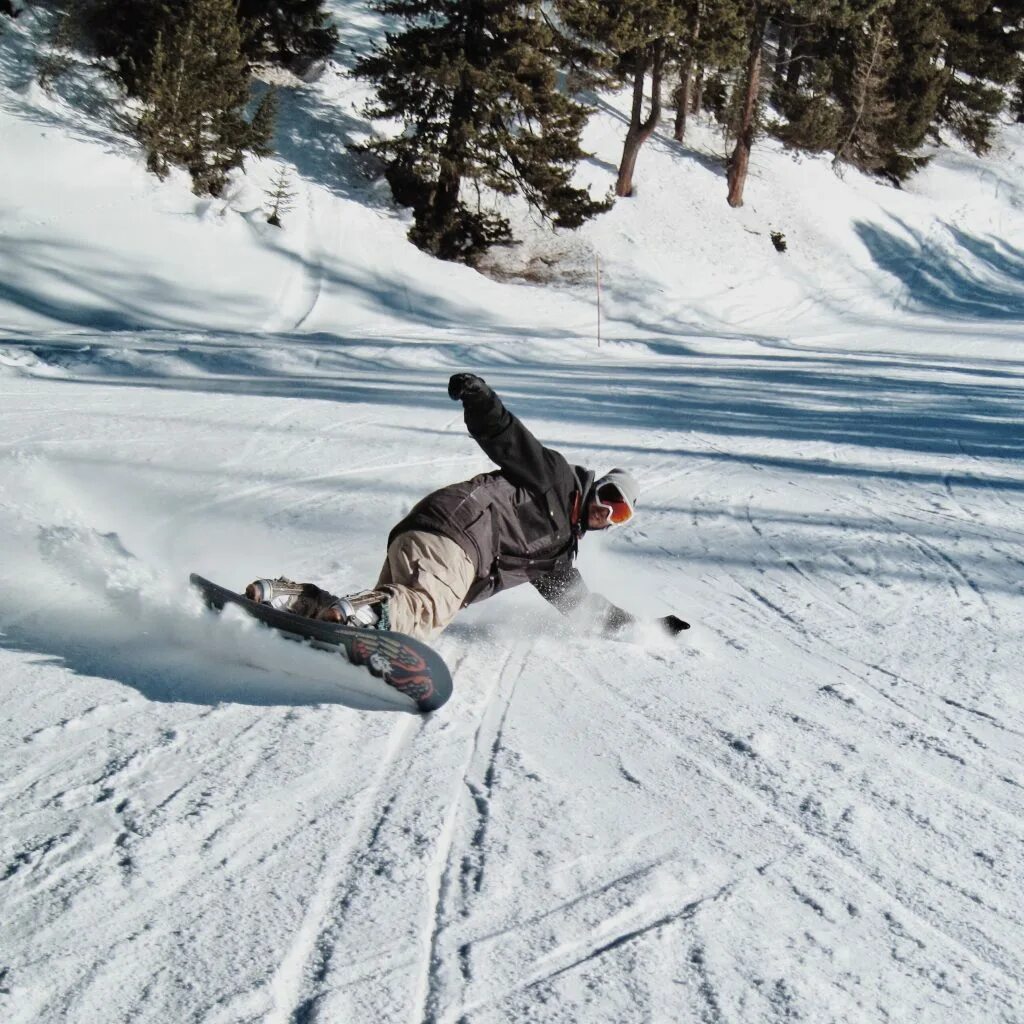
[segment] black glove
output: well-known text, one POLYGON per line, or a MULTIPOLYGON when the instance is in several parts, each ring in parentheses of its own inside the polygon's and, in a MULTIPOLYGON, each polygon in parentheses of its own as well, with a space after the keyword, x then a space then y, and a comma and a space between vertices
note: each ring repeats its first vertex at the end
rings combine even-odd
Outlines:
POLYGON ((487 388, 485 381, 481 378, 475 375, 467 373, 459 373, 451 376, 448 386, 448 394, 453 401, 464 400, 484 394, 487 388))
POLYGON ((655 620, 668 634, 674 636, 683 631, 691 628, 689 623, 674 615, 670 614, 655 620))

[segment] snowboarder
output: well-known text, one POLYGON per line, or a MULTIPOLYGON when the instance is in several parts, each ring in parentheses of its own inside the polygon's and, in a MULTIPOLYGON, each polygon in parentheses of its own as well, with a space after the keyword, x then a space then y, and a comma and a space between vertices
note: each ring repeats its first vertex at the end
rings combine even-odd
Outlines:
MULTIPOLYGON (((451 376, 447 390, 451 399, 462 402, 467 430, 499 468, 426 495, 390 532, 386 560, 374 589, 339 598, 310 583, 298 584, 286 579, 258 580, 248 586, 245 595, 312 618, 398 632, 427 641, 446 627, 461 608, 528 581, 556 608, 590 631, 613 636, 636 619, 603 597, 588 590, 573 563, 585 533, 620 526, 633 519, 638 491, 635 479, 625 470, 613 469, 597 480, 593 471, 569 464, 561 454, 541 444, 480 377, 465 372, 451 376)), ((657 620, 672 635, 689 626, 672 614, 657 620)))

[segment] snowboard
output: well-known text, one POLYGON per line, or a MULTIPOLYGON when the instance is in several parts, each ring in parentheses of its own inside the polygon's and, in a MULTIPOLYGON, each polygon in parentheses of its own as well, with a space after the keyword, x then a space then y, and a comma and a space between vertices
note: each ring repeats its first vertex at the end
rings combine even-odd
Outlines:
POLYGON ((305 618, 250 599, 193 573, 189 581, 200 593, 208 606, 220 612, 227 604, 237 605, 254 618, 291 639, 304 640, 315 648, 342 654, 350 663, 366 670, 371 676, 411 699, 422 713, 433 711, 444 705, 452 694, 452 680, 447 665, 433 649, 421 641, 397 632, 360 628, 305 618))

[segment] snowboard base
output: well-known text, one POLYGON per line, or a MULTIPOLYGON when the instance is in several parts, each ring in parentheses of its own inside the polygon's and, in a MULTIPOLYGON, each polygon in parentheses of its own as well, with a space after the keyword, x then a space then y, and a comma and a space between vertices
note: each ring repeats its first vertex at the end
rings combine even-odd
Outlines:
POLYGON ((239 606, 252 617, 292 639, 304 640, 315 648, 342 654, 352 664, 365 669, 371 676, 413 700, 421 712, 433 711, 445 705, 453 690, 451 675, 443 659, 425 643, 400 633, 358 628, 306 618, 255 601, 193 573, 189 581, 200 593, 208 606, 218 611, 228 604, 239 606))

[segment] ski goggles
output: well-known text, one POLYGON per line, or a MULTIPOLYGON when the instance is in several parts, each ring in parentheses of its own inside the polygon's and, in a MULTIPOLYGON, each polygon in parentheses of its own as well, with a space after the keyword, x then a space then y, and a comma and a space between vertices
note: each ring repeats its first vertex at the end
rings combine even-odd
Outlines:
POLYGON ((623 525, 633 517, 634 511, 634 506, 619 490, 613 483, 604 483, 599 486, 595 493, 595 505, 608 511, 607 522, 609 526, 623 525))

